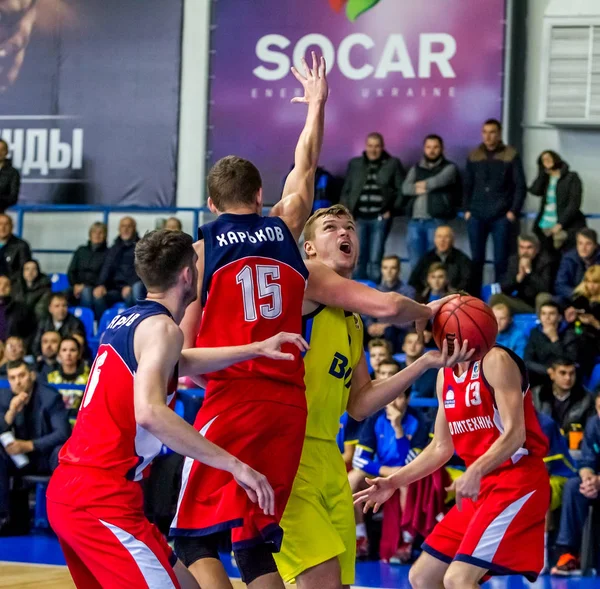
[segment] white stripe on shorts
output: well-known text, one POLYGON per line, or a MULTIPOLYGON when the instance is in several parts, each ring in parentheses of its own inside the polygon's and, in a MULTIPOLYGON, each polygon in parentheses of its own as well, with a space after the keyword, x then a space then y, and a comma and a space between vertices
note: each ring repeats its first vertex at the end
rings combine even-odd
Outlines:
POLYGON ((532 491, 511 504, 507 507, 491 522, 482 535, 475 549, 472 554, 472 557, 491 563, 502 540, 509 526, 525 503, 536 491, 532 491))
POLYGON ((170 576, 157 557, 147 545, 124 530, 110 523, 100 520, 100 522, 112 532, 122 545, 131 555, 138 566, 149 588, 150 589, 175 588, 170 576))

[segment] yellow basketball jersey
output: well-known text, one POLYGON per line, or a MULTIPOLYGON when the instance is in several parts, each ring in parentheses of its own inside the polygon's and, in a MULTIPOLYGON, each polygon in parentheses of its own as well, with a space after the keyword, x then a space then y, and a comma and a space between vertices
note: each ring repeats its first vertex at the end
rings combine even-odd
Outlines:
POLYGON ((306 437, 328 440, 335 440, 339 430, 340 417, 346 410, 352 379, 353 371, 360 359, 363 349, 363 325, 360 316, 340 309, 325 306, 321 306, 312 313, 303 317, 304 336, 311 348, 304 357, 306 394, 308 410, 306 437))

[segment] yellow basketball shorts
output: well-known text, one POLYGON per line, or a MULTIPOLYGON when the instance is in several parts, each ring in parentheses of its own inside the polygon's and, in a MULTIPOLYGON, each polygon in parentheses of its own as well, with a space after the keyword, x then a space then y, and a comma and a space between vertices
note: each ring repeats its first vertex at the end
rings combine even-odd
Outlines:
POLYGON ((274 555, 280 573, 285 582, 292 583, 303 571, 337 557, 340 563, 342 584, 354 584, 356 546, 355 521, 352 496, 343 459, 336 442, 306 438, 299 467, 281 523, 284 533, 281 551, 274 555))

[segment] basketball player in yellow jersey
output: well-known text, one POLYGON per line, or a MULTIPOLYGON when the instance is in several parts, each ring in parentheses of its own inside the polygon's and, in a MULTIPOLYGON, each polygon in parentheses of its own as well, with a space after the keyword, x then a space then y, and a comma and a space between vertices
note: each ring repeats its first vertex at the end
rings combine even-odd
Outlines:
MULTIPOLYGON (((302 456, 290 498, 281 522, 284 532, 281 552, 274 555, 282 578, 287 582, 296 582, 300 589, 339 589, 354 582, 356 541, 353 503, 344 462, 336 442, 340 418, 346 409, 354 419, 361 420, 388 404, 428 369, 452 365, 467 357, 466 345, 449 358, 446 350, 427 353, 409 367, 387 380, 372 383, 363 350, 363 328, 359 313, 384 318, 387 312, 386 322, 399 323, 424 318, 423 306, 398 295, 400 303, 390 315, 390 293, 383 293, 347 279, 351 277, 358 257, 358 240, 352 215, 342 204, 325 209, 320 209, 309 219, 304 230, 306 254, 310 277, 305 295, 304 316, 304 336, 311 346, 304 359, 308 416, 302 456), (317 305, 314 300, 327 301, 335 306, 317 305)), ((446 300, 431 303, 424 316, 433 315, 446 300)))

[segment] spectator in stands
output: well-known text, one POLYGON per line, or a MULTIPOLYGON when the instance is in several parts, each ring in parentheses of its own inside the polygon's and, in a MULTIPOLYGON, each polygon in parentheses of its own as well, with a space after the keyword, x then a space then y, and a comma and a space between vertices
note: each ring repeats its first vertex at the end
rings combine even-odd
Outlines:
MULTIPOLYGON (((107 229, 105 224, 100 222, 94 222, 89 229, 89 239, 86 245, 82 245, 75 251, 67 272, 70 285, 69 294, 70 303, 74 306, 81 306, 96 309, 94 291, 99 285, 100 274, 107 254, 107 229)), ((96 313, 96 319, 101 318, 96 313)), ((102 300, 101 307, 104 301, 102 300)))
POLYGON ((438 300, 449 294, 450 288, 447 271, 441 262, 434 262, 429 268, 427 272, 426 285, 425 289, 418 293, 416 299, 419 302, 426 304, 433 301, 438 300))
POLYGON ((423 156, 420 162, 409 170, 402 187, 404 198, 403 207, 405 214, 409 217, 407 243, 411 268, 413 270, 424 255, 434 247, 434 234, 437 227, 456 216, 456 208, 460 201, 461 184, 457 166, 444 157, 444 146, 442 138, 437 135, 428 135, 424 141, 423 156))
POLYGON ((31 259, 31 253, 29 245, 27 242, 13 235, 13 222, 11 217, 5 214, 0 214, 0 257, 4 260, 3 268, 0 268, 0 272, 8 275, 13 280, 20 276, 24 263, 31 259))
POLYGON ((515 148, 501 142, 501 123, 494 119, 489 119, 484 123, 482 133, 483 141, 468 157, 465 175, 465 214, 474 268, 473 293, 480 292, 488 237, 491 232, 494 246, 494 265, 496 282, 506 273, 513 225, 517 222, 525 200, 527 187, 521 160, 515 148))
MULTIPOLYGON (((405 355, 405 362, 400 364, 400 369, 404 369, 412 364, 424 354, 425 348, 423 340, 417 332, 411 330, 405 337, 402 349, 405 355)), ((410 392, 413 397, 435 398, 436 393, 435 390, 438 370, 432 369, 427 371, 413 383, 410 392)))
MULTIPOLYGON (((75 337, 66 337, 61 340, 58 356, 59 368, 47 374, 47 383, 59 385, 67 383, 69 384, 86 385, 89 377, 89 369, 86 363, 80 361, 81 347, 78 341, 75 337)), ((83 390, 68 389, 58 389, 61 395, 69 416, 70 421, 75 419, 80 405, 83 394, 83 390)))
POLYGON ((56 330, 50 330, 43 333, 41 339, 41 353, 37 358, 37 362, 36 367, 39 378, 43 381, 47 381, 47 377, 49 373, 59 369, 59 364, 57 359, 61 341, 61 336, 56 330))
POLYGON ((468 256, 454 246, 454 233, 451 227, 443 225, 437 228, 434 235, 434 243, 435 247, 424 255, 413 269, 408 283, 419 292, 427 287, 427 273, 432 264, 441 263, 447 272, 449 282, 453 290, 460 291, 469 291, 472 272, 472 263, 468 256))
POLYGON ((376 377, 377 371, 379 366, 382 361, 392 359, 392 347, 389 341, 380 338, 376 338, 369 341, 368 345, 369 359, 372 370, 370 375, 372 379, 376 377))
POLYGON ((41 319, 47 311, 48 302, 51 295, 51 282, 49 277, 40 271, 38 260, 30 260, 25 263, 21 275, 14 282, 12 289, 13 299, 24 304, 30 313, 35 315, 36 319, 41 319))
POLYGON ((182 224, 180 220, 178 218, 174 217, 170 217, 166 220, 165 224, 164 229, 168 230, 177 231, 182 231, 182 224))
POLYGON ((577 231, 586 225, 585 217, 580 209, 582 201, 582 184, 580 178, 576 172, 570 171, 569 166, 557 153, 549 150, 542 152, 538 159, 538 175, 529 189, 529 193, 542 198, 539 214, 534 223, 534 230, 540 239, 543 249, 553 254, 564 248, 569 249, 575 245, 575 236, 577 231))
POLYGON ((30 348, 36 328, 35 316, 27 308, 23 303, 15 300, 12 295, 12 287, 10 279, 6 276, 0 276, 0 340, 5 340, 10 336, 18 336, 24 340, 26 349, 30 348))
POLYGON ((575 362, 571 359, 559 357, 553 360, 548 370, 550 381, 533 388, 533 401, 537 410, 551 417, 566 434, 571 430, 573 425, 584 427, 588 419, 594 413, 594 405, 593 396, 577 380, 577 374, 575 362))
POLYGON ((66 412, 60 396, 51 388, 46 385, 36 382, 35 374, 22 359, 8 363, 8 378, 11 389, 0 389, 0 434, 11 430, 16 440, 3 449, 0 445, 0 534, 10 533, 12 525, 23 524, 18 519, 28 517, 28 513, 24 514, 11 513, 11 507, 9 501, 9 478, 13 478, 13 489, 15 484, 15 479, 25 475, 42 475, 49 474, 57 467, 59 450, 70 435, 66 412), (19 454, 26 454, 30 463, 22 469, 17 469, 10 458, 19 454))
POLYGON ((17 336, 11 336, 6 341, 4 346, 3 361, 2 365, 0 367, 0 379, 7 379, 7 367, 10 362, 21 360, 25 361, 26 351, 24 342, 22 338, 17 336))
POLYGON ((564 487, 559 531, 556 543, 558 548, 562 554, 559 559, 556 566, 551 570, 551 574, 565 576, 573 575, 580 571, 579 553, 582 541, 584 524, 588 516, 588 510, 592 501, 597 505, 600 491, 600 392, 595 395, 595 415, 589 419, 585 428, 582 446, 582 455, 579 461, 579 476, 568 480, 564 487))
POLYGON ((564 254, 561 261, 555 283, 554 291, 558 298, 561 304, 566 305, 571 298, 574 290, 581 282, 587 269, 591 266, 600 264, 600 249, 596 231, 589 228, 583 228, 578 231, 576 237, 576 247, 564 254))
POLYGON ((355 277, 359 279, 368 279, 378 284, 380 280, 380 265, 388 235, 392 224, 392 215, 396 204, 401 198, 402 183, 405 175, 403 167, 399 159, 392 156, 384 150, 384 141, 381 133, 370 133, 367 138, 365 150, 361 156, 352 159, 348 166, 340 200, 352 213, 356 221, 361 248, 355 277))
POLYGON ((34 353, 37 358, 41 353, 41 339, 43 334, 48 331, 57 331, 63 339, 72 335, 78 333, 85 337, 85 328, 82 322, 68 311, 67 298, 65 294, 61 293, 55 293, 51 296, 48 308, 48 315, 39 323, 38 330, 33 347, 34 353))
POLYGON ((513 314, 524 313, 535 313, 540 304, 551 299, 552 279, 552 259, 548 253, 540 250, 540 242, 535 234, 524 234, 518 237, 518 253, 510 257, 507 270, 501 281, 502 294, 493 295, 490 300, 490 304, 503 303, 508 306, 513 314))
POLYGON ((517 354, 520 358, 524 358, 526 339, 522 331, 517 327, 513 321, 512 314, 509 306, 504 303, 497 303, 492 306, 492 310, 496 318, 498 325, 498 334, 496 340, 497 344, 510 349, 517 354))
POLYGON ((577 347, 573 331, 561 326, 561 315, 558 305, 552 301, 548 301, 540 306, 538 316, 541 323, 531 331, 525 350, 524 359, 529 372, 531 385, 539 385, 547 382, 548 368, 556 358, 567 358, 574 362, 577 360, 577 347))
POLYGON ((12 162, 8 157, 9 149, 6 141, 0 139, 0 212, 3 213, 8 208, 15 205, 18 200, 20 188, 20 176, 19 171, 12 166, 12 162))
POLYGON ((135 219, 129 217, 123 217, 119 225, 119 235, 107 253, 99 278, 99 286, 95 287, 93 292, 96 317, 100 317, 105 310, 118 302, 123 301, 129 307, 134 305, 138 299, 143 299, 145 295, 144 286, 135 272, 134 261, 134 254, 135 246, 139 238, 137 232, 135 219))
MULTIPOLYGON (((414 300, 416 293, 414 288, 402 282, 400 278, 401 262, 399 257, 395 255, 387 255, 382 258, 381 269, 382 280, 377 289, 383 292, 395 292, 414 300)), ((404 330, 390 324, 381 322, 376 318, 364 317, 363 321, 369 337, 383 337, 392 343, 393 350, 395 351, 400 349, 404 335, 404 330)))
MULTIPOLYGON (((427 442, 428 430, 419 414, 408 406, 410 393, 406 390, 384 408, 365 420, 360 432, 359 441, 352 461, 353 469, 348 476, 353 494, 365 486, 365 476, 389 476, 405 463, 411 448, 423 448, 427 442)), ((357 517, 357 557, 368 556, 368 545, 364 522, 360 508, 354 511, 357 517)), ((387 361, 381 364, 380 369, 391 368, 384 373, 388 378, 400 371, 400 366, 394 361, 387 361)))

